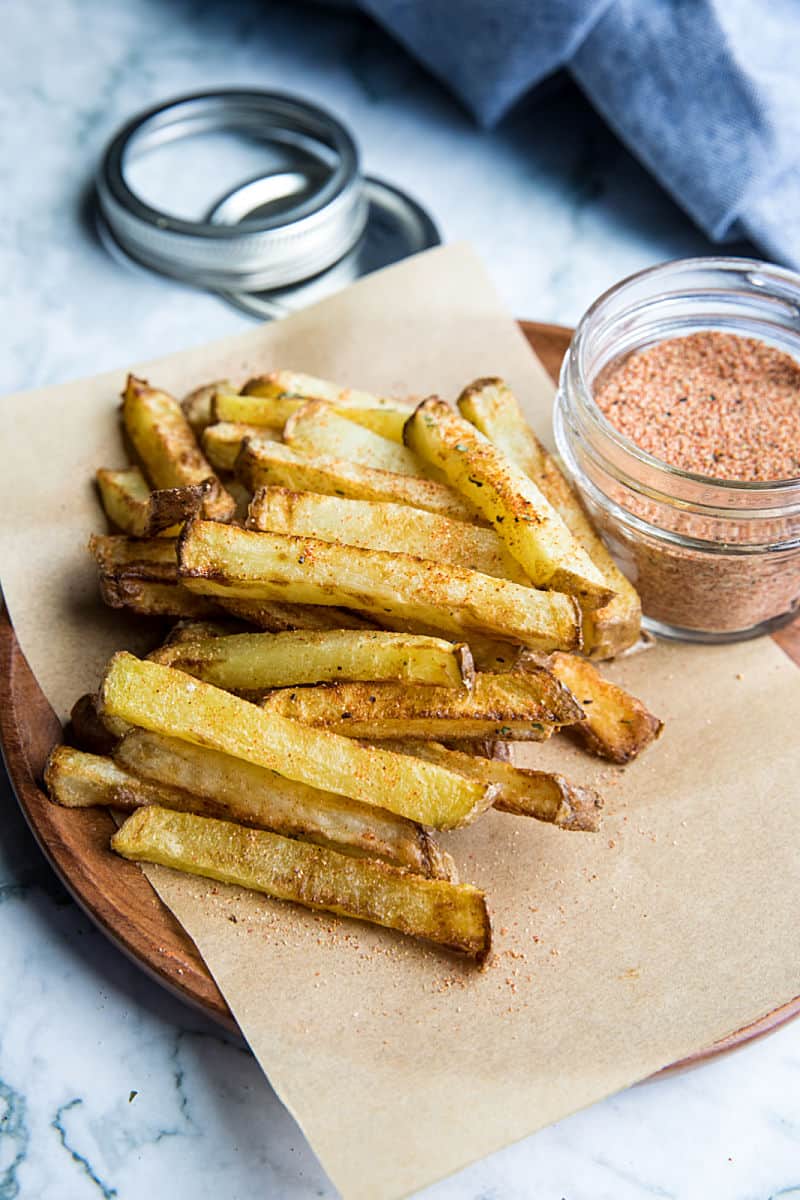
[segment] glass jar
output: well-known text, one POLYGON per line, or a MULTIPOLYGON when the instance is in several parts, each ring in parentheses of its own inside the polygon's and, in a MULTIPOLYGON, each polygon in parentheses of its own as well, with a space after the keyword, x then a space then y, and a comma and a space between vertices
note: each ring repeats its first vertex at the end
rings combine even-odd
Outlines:
POLYGON ((790 619, 800 603, 800 478, 764 483, 719 480, 675 468, 641 450, 608 422, 593 399, 594 389, 624 357, 665 340, 711 329, 761 339, 800 360, 800 275, 756 260, 711 257, 675 261, 631 276, 598 298, 580 321, 563 364, 554 415, 555 435, 559 454, 617 562, 641 594, 646 627, 661 635, 706 642, 734 641, 763 633, 790 619))

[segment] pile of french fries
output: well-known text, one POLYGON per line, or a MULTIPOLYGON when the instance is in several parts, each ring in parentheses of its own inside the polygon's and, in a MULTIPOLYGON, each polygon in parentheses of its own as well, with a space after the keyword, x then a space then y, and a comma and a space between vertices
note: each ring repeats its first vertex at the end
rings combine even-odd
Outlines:
POLYGON ((615 565, 562 472, 531 431, 512 392, 497 378, 467 386, 455 408, 434 396, 416 404, 347 389, 296 372, 278 371, 237 388, 221 380, 178 400, 130 376, 121 404, 123 432, 136 463, 123 470, 98 470, 98 492, 113 532, 90 539, 105 603, 174 624, 146 660, 121 651, 111 659, 97 695, 82 696, 73 709, 70 741, 52 752, 44 775, 53 801, 79 809, 99 804, 129 814, 110 843, 125 858, 164 865, 402 931, 483 961, 490 951, 491 927, 485 894, 456 878, 454 862, 434 834, 469 824, 490 808, 574 830, 596 831, 603 802, 597 792, 554 773, 515 767, 510 750, 515 741, 542 741, 564 729, 594 754, 627 763, 658 735, 661 724, 642 703, 602 677, 590 660, 612 657, 635 644, 641 627, 638 595, 615 565))

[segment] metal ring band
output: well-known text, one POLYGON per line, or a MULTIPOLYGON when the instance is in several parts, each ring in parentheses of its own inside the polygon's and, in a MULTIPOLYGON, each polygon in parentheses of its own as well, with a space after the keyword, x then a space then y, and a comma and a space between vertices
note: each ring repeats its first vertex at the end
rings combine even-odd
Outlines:
POLYGON ((331 115, 315 106, 286 95, 252 90, 231 90, 194 95, 167 102, 134 117, 112 140, 103 157, 96 183, 100 208, 115 238, 131 256, 158 271, 205 287, 255 291, 290 285, 327 269, 348 252, 362 234, 367 215, 357 148, 346 129, 331 115), (229 225, 181 219, 148 205, 131 189, 125 177, 126 161, 165 142, 199 133, 226 129, 247 132, 264 140, 299 145, 330 165, 330 170, 320 187, 291 211, 229 225))

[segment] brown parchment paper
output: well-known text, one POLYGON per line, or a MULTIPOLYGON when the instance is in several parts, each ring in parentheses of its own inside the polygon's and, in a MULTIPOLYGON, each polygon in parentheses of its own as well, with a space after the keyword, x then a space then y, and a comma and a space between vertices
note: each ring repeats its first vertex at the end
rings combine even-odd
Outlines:
MULTIPOLYGON (((494 916, 496 953, 482 972, 394 935, 153 868, 147 875, 197 944, 264 1070, 346 1200, 389 1200, 403 1196, 739 1028, 800 992, 798 808, 800 673, 771 640, 709 649, 665 644, 609 669, 667 721, 663 739, 624 771, 595 762, 560 738, 525 751, 526 758, 602 788, 608 800, 603 832, 595 836, 564 832, 497 813, 446 839, 464 877, 488 889, 494 916)), ((517 391, 539 433, 549 434, 552 387, 470 251, 459 247, 436 250, 370 278, 309 311, 239 337, 136 369, 178 393, 211 378, 290 366, 386 392, 438 392, 450 398, 475 375, 503 374, 517 391)), ((85 539, 103 522, 89 481, 96 466, 122 464, 114 409, 128 364, 118 373, 3 400, 7 442, 0 488, 0 562, 5 597, 24 652, 54 707, 63 716, 78 693, 96 685, 105 657, 123 644, 136 649, 143 635, 99 607, 85 539)))

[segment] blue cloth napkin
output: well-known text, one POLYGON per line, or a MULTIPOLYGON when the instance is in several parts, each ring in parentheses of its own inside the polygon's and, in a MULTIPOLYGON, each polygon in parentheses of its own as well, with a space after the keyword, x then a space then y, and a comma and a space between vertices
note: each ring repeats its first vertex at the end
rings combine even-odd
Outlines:
POLYGON ((613 130, 711 239, 721 242, 748 237, 769 257, 800 268, 800 0, 531 0, 355 0, 368 13, 463 101, 482 126, 493 126, 524 93, 558 69, 566 69, 613 130))

